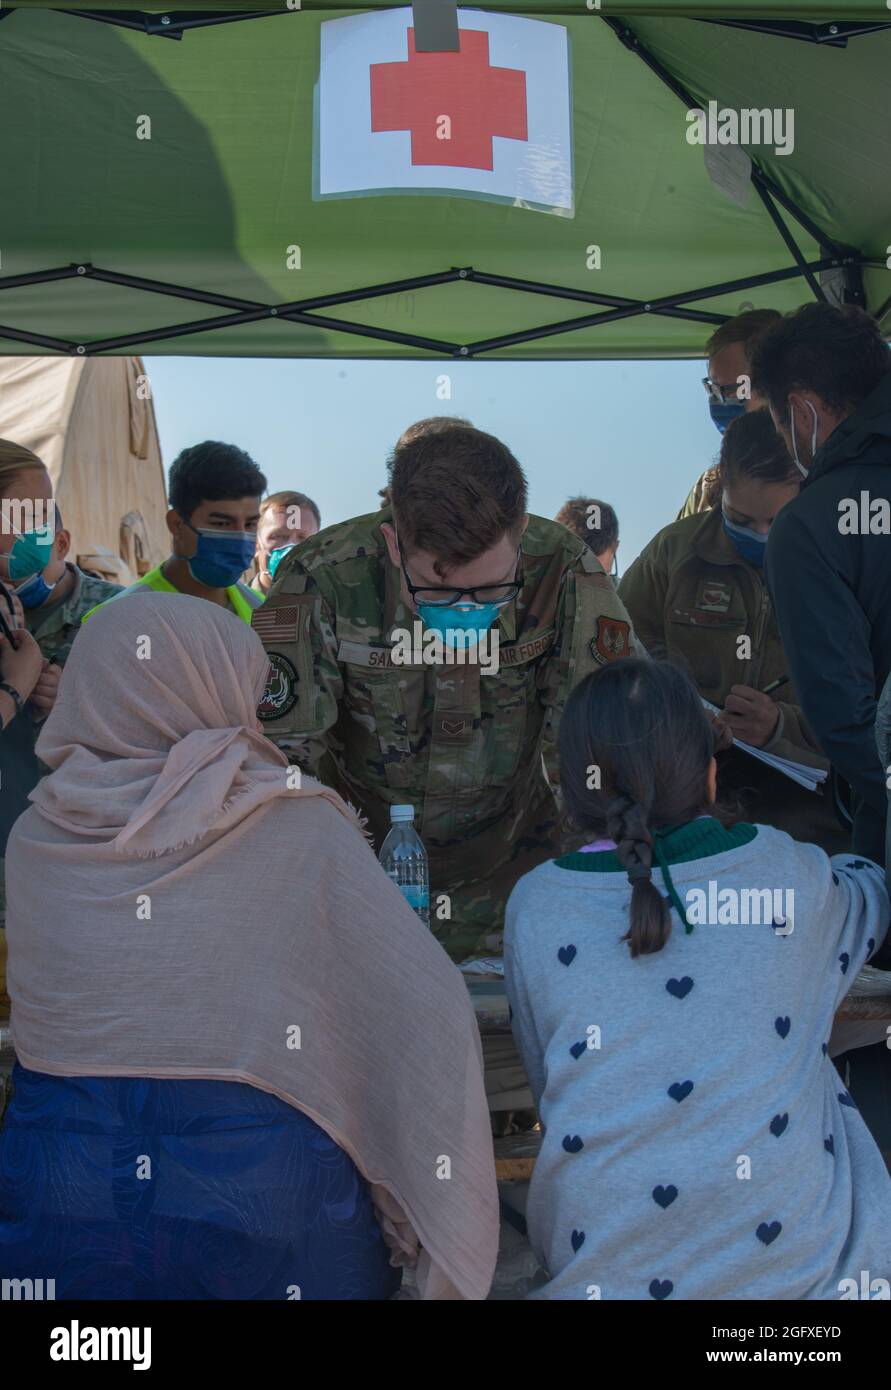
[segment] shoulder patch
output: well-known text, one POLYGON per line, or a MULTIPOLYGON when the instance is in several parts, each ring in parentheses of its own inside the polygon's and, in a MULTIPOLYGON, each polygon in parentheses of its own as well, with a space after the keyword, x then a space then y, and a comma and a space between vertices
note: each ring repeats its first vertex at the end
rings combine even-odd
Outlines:
POLYGON ((595 636, 591 639, 590 649, 596 660, 602 664, 631 655, 631 629, 629 621, 600 615, 596 622, 595 636))
POLYGON ((279 719, 286 715, 297 702, 299 677, 294 664, 285 656, 276 652, 267 652, 270 668, 266 687, 257 709, 258 719, 267 721, 279 719))

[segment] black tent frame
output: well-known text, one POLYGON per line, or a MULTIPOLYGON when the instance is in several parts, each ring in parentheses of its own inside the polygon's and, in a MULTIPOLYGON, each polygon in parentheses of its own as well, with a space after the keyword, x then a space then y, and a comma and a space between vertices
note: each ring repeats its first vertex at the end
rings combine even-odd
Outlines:
MULTIPOLYGON (((776 271, 726 281, 645 301, 494 274, 467 266, 280 304, 265 304, 78 263, 23 275, 0 277, 0 291, 79 277, 228 310, 222 314, 89 342, 61 339, 0 324, 0 337, 56 353, 80 356, 124 352, 137 346, 238 326, 270 318, 397 344, 441 356, 475 359, 498 350, 644 314, 691 320, 719 326, 729 315, 690 307, 695 301, 801 277, 817 300, 828 299, 817 275, 828 272, 841 273, 841 302, 864 305, 863 268, 885 268, 885 261, 870 259, 831 238, 753 162, 750 180, 792 257, 793 265, 776 271), (322 316, 317 310, 457 281, 600 306, 603 312, 558 321, 525 330, 463 344, 322 316), (781 206, 821 248, 822 258, 807 262, 780 211, 781 206)), ((68 10, 58 12, 179 40, 187 30, 303 11, 185 11, 155 16, 140 11, 68 10)), ((709 19, 698 21, 747 29, 784 38, 843 48, 849 39, 891 28, 891 22, 809 24, 784 22, 709 19)), ((698 107, 693 97, 647 49, 627 23, 602 14, 600 18, 690 110, 698 107)), ((7 19, 16 10, 0 8, 0 19, 7 19)))

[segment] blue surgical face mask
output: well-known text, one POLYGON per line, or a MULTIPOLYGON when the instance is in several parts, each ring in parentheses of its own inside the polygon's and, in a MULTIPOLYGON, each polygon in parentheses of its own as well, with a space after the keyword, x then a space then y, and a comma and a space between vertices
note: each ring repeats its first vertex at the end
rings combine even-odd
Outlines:
POLYGON ((274 577, 278 567, 284 556, 296 547, 296 543, 292 543, 285 546, 276 548, 269 554, 267 562, 267 570, 270 577, 274 577))
POLYGON ((189 571, 196 581, 210 588, 225 588, 235 584, 252 562, 256 546, 256 534, 252 532, 219 531, 211 529, 199 529, 186 522, 187 526, 198 536, 198 547, 195 555, 186 559, 189 571))
POLYGON ((744 402, 735 400, 719 402, 709 399, 709 409, 711 418, 722 436, 734 420, 745 414, 746 408, 744 402))
POLYGON ((426 628, 438 634, 445 644, 454 648, 465 648, 478 644, 495 621, 499 610, 497 604, 489 603, 476 606, 440 606, 419 603, 416 609, 426 628))
POLYGON ((16 537, 8 557, 8 577, 13 581, 25 579, 44 570, 50 562, 54 540, 53 535, 46 539, 46 531, 29 530, 16 537))
POLYGON ((762 568, 768 536, 760 533, 749 527, 739 525, 729 521, 722 508, 724 530, 731 540, 740 558, 758 569, 762 568))
POLYGON ((16 589, 16 594, 25 609, 37 608, 44 603, 58 583, 48 584, 41 571, 32 576, 16 589))

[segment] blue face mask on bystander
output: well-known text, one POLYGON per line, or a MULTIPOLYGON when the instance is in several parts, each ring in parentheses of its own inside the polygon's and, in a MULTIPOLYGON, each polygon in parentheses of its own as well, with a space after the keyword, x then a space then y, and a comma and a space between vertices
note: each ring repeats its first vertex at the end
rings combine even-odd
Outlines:
POLYGON ((710 398, 709 405, 710 416, 722 436, 731 423, 745 413, 746 408, 744 402, 735 400, 718 402, 710 398))
POLYGON ((729 521, 722 508, 724 530, 731 540, 740 558, 755 567, 761 569, 763 565, 768 535, 760 533, 749 527, 740 525, 729 521))

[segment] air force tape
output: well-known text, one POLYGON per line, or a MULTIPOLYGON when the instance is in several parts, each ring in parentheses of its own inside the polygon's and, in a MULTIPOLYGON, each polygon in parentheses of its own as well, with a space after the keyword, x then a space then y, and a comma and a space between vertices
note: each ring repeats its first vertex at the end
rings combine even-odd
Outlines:
POLYGON ((298 673, 293 663, 285 656, 276 652, 267 652, 270 668, 267 684, 257 710, 258 717, 262 721, 276 720, 283 717, 293 708, 298 698, 298 673))

